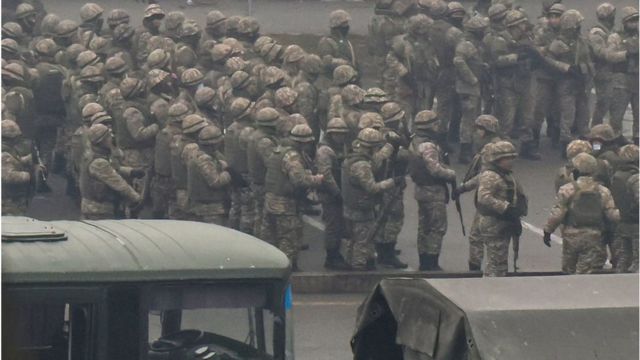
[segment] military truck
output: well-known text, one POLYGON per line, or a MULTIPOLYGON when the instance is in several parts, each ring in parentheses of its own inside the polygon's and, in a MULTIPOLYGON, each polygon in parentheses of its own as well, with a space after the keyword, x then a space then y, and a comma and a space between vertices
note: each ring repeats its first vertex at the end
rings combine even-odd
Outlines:
POLYGON ((98 360, 129 359, 284 359, 289 349, 286 306, 290 301, 289 283, 290 265, 285 255, 274 247, 248 235, 220 226, 194 222, 151 220, 62 221, 45 222, 24 217, 2 217, 2 355, 7 359, 94 359, 98 360))

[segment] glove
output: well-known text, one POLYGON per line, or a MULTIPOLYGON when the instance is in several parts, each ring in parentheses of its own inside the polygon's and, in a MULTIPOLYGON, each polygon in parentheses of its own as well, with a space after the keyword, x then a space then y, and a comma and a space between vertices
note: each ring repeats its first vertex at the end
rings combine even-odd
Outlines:
POLYGON ((507 208, 502 215, 503 219, 507 221, 514 222, 518 222, 520 221, 520 217, 517 209, 511 205, 507 207, 507 208))
POLYGON ((463 195, 463 191, 461 189, 462 183, 461 185, 453 189, 451 194, 451 198, 453 201, 457 201, 459 198, 462 193, 463 195))
POLYGON ((141 178, 145 176, 146 174, 146 172, 144 170, 140 169, 132 169, 130 172, 130 176, 133 178, 141 178))
POLYGON ((567 72, 567 74, 572 75, 570 76, 578 77, 582 75, 580 67, 577 65, 575 64, 570 66, 567 72))
POLYGON ((546 247, 551 247, 551 233, 547 232, 544 232, 543 241, 544 245, 548 246, 546 247))
POLYGON ((404 176, 398 176, 393 178, 394 184, 397 186, 406 186, 406 180, 404 176))

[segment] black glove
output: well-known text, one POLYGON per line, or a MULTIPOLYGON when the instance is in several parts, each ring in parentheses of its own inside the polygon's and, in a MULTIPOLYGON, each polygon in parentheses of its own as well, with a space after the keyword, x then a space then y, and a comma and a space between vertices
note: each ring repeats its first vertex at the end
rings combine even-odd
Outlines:
POLYGON ((517 209, 514 207, 510 205, 511 206, 508 206, 506 210, 503 212, 502 217, 504 220, 512 222, 519 222, 520 220, 520 215, 517 209))
POLYGON ((393 178, 394 184, 397 186, 406 186, 406 180, 404 176, 398 176, 393 178))
POLYGON ((551 247, 551 233, 547 232, 544 232, 543 241, 544 245, 548 246, 546 247, 551 247))
POLYGON ((582 74, 581 70, 579 66, 575 64, 570 66, 567 72, 570 76, 576 77, 580 77, 582 74))
POLYGON ((519 237, 522 235, 523 228, 520 220, 519 220, 513 223, 513 232, 514 236, 519 237))
POLYGON ((132 169, 130 172, 130 176, 133 178, 141 178, 145 176, 146 174, 146 172, 144 170, 140 169, 132 169))
POLYGON ((460 186, 456 187, 452 190, 451 197, 451 198, 453 201, 457 201, 459 199, 460 195, 464 193, 461 189, 462 185, 462 183, 460 186))

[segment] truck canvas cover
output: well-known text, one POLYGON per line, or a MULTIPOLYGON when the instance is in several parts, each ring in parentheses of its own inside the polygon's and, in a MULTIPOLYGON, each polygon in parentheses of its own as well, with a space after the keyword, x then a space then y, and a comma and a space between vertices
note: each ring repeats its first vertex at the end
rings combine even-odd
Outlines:
POLYGON ((638 274, 622 274, 618 275, 599 275, 457 279, 386 279, 380 282, 359 309, 355 332, 351 343, 355 360, 399 359, 412 360, 442 359, 523 360, 582 359, 638 359, 638 274))

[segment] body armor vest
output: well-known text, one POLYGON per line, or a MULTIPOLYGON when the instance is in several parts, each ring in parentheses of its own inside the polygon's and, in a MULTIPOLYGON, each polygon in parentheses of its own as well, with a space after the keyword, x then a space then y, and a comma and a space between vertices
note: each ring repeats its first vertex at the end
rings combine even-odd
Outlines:
POLYGON ((233 126, 235 127, 231 133, 231 131, 227 132, 225 139, 225 156, 231 167, 236 171, 241 174, 246 174, 249 172, 248 165, 248 156, 247 151, 243 150, 240 146, 240 133, 244 127, 237 127, 233 126))
POLYGON ((287 197, 293 197, 295 194, 295 188, 283 170, 283 162, 284 156, 289 152, 294 150, 290 147, 285 147, 279 146, 274 149, 272 154, 268 158, 266 166, 267 168, 265 180, 265 191, 278 196, 287 197))
POLYGON ((612 176, 610 189, 616 205, 620 212, 622 222, 638 224, 639 222, 639 215, 637 211, 637 205, 634 206, 633 195, 631 190, 627 184, 628 181, 631 176, 638 173, 638 168, 635 166, 629 165, 627 166, 621 166, 612 176))
POLYGON ((248 170, 252 183, 256 185, 264 185, 266 173, 267 169, 265 164, 262 159, 262 154, 258 153, 257 144, 264 138, 269 138, 276 145, 276 141, 273 136, 265 134, 265 133, 258 129, 255 133, 256 135, 250 143, 248 147, 247 157, 248 161, 248 170))
MULTIPOLYGON (((444 185, 445 183, 443 180, 434 178, 429 172, 422 156, 418 151, 418 147, 423 143, 432 141, 431 140, 423 137, 417 137, 412 140, 410 148, 409 163, 409 172, 414 183, 418 186, 423 186, 444 185)), ((439 160, 442 161, 442 155, 439 150, 439 160)))
POLYGON ((129 149, 137 149, 151 147, 154 145, 152 140, 141 142, 133 138, 128 129, 127 124, 127 119, 125 119, 124 114, 128 108, 134 108, 141 112, 144 117, 144 126, 150 125, 151 117, 148 111, 148 107, 143 103, 135 101, 125 101, 122 107, 122 112, 116 115, 114 123, 114 127, 115 139, 118 146, 119 147, 124 150, 129 149))
POLYGON ((198 165, 198 161, 202 161, 202 157, 207 157, 206 161, 213 163, 216 168, 218 173, 222 173, 221 163, 216 159, 200 151, 195 160, 190 162, 187 167, 188 171, 187 190, 189 202, 191 204, 206 204, 224 202, 228 197, 226 188, 212 188, 206 181, 198 165))
POLYGON ((376 203, 376 195, 368 192, 355 182, 355 178, 351 170, 353 164, 360 161, 371 162, 371 157, 365 154, 359 153, 352 153, 345 159, 342 165, 342 177, 341 175, 342 193, 343 201, 345 206, 353 209, 365 211, 372 211, 376 203))
POLYGON ((92 151, 86 153, 82 160, 82 165, 80 169, 80 181, 79 185, 82 197, 92 201, 102 203, 115 201, 116 197, 116 193, 108 186, 105 183, 94 177, 88 172, 91 164, 98 159, 103 159, 110 161, 109 155, 97 155, 92 151))
POLYGON ((575 191, 570 203, 566 218, 566 223, 571 226, 578 228, 585 227, 604 228, 604 218, 602 208, 602 198, 597 186, 590 189, 581 188, 579 184, 574 181, 573 184, 575 191))
POLYGON ((183 190, 187 189, 187 164, 184 163, 182 159, 182 153, 186 145, 194 141, 182 135, 177 141, 171 148, 171 161, 170 159, 171 167, 171 175, 175 183, 177 189, 183 190))

